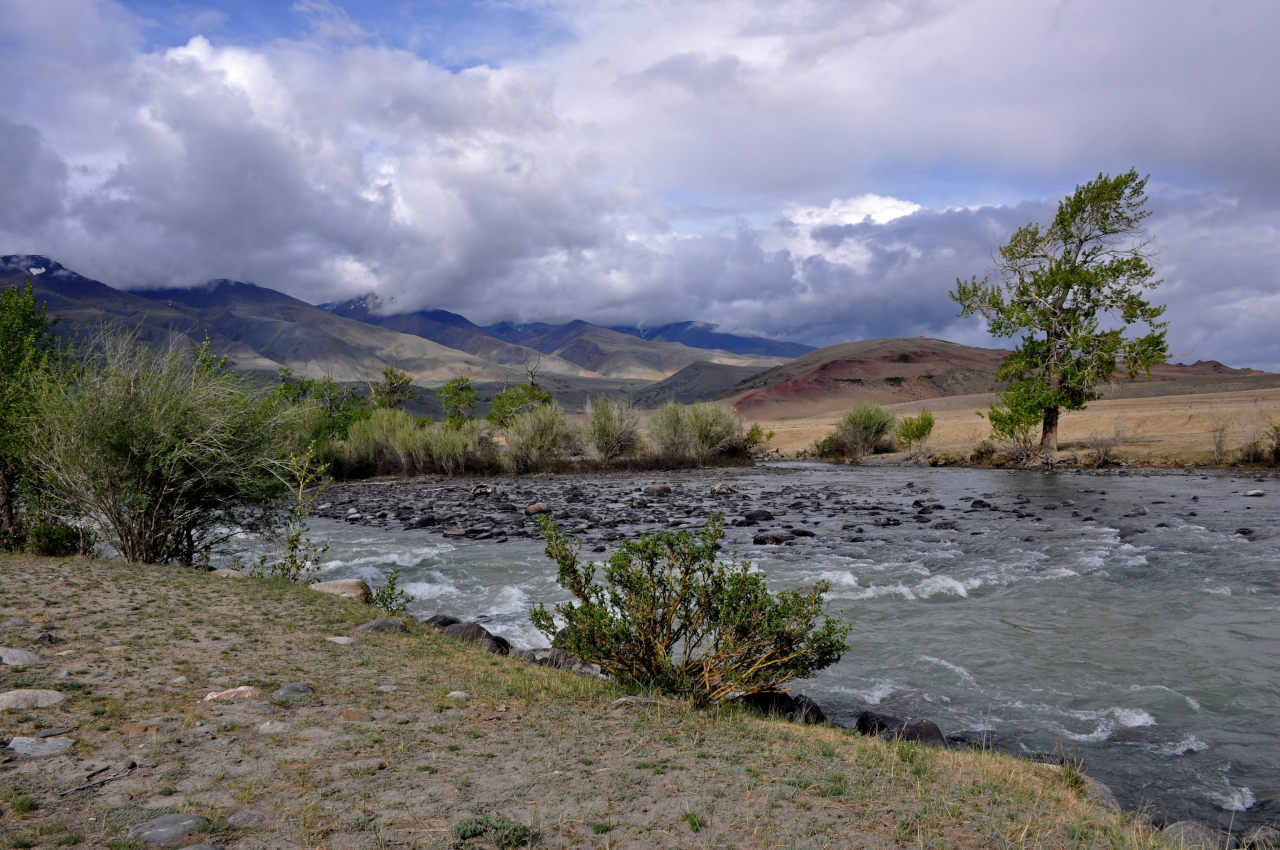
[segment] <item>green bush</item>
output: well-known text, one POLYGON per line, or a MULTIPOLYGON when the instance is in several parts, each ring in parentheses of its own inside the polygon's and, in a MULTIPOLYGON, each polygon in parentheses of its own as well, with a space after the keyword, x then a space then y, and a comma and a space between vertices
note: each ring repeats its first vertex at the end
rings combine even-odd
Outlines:
POLYGON ((373 409, 367 418, 351 423, 346 439, 332 447, 330 456, 336 475, 347 478, 375 475, 413 475, 430 473, 459 474, 470 471, 484 471, 493 466, 492 451, 484 423, 471 419, 461 420, 455 424, 423 422, 398 409, 373 409))
POLYGON ((1000 394, 997 403, 990 406, 986 416, 991 425, 991 435, 1007 453, 1020 463, 1030 460, 1035 454, 1035 430, 1042 422, 1046 391, 1041 383, 1029 380, 1014 382, 1000 394))
POLYGON ((584 439, 600 460, 606 463, 617 458, 633 455, 640 446, 639 417, 631 401, 597 397, 589 403, 584 439))
POLYGON ((740 424, 732 411, 720 405, 709 403, 694 404, 686 407, 670 401, 657 410, 650 421, 648 435, 651 452, 659 462, 681 465, 688 464, 703 464, 719 455, 734 454, 745 450, 740 424))
POLYGON ((502 456, 504 466, 514 472, 527 472, 546 469, 562 458, 564 453, 573 446, 573 436, 564 413, 557 403, 535 407, 527 412, 514 416, 505 432, 507 444, 502 456))
POLYGON ((854 460, 873 453, 879 444, 889 436, 893 430, 896 420, 893 414, 886 411, 878 404, 871 402, 859 402, 837 422, 835 432, 838 442, 844 446, 849 457, 854 460))
POLYGON ((27 529, 26 547, 32 554, 44 556, 62 557, 80 554, 91 554, 94 548, 94 536, 91 530, 56 521, 38 521, 30 523, 27 529))
POLYGON ((579 562, 580 542, 560 531, 550 519, 541 518, 547 554, 558 566, 557 582, 577 600, 556 605, 555 612, 564 622, 563 630, 542 604, 531 609, 531 622, 558 647, 600 667, 627 685, 690 698, 697 705, 710 704, 732 696, 779 690, 788 680, 810 676, 840 659, 850 627, 822 615, 822 598, 830 586, 822 581, 809 588, 770 593, 760 572, 753 572, 748 562, 717 560, 723 533, 723 519, 713 516, 700 534, 664 532, 624 543, 603 566, 603 584, 596 581, 597 564, 579 562))
POLYGON ((905 417, 899 421, 895 434, 896 440, 904 445, 908 452, 912 451, 913 445, 922 452, 933 429, 935 422, 934 415, 926 408, 922 408, 921 412, 916 417, 905 417))
POLYGON ((288 487, 281 471, 287 458, 300 447, 299 409, 266 397, 245 377, 232 371, 210 354, 208 342, 191 350, 174 340, 166 350, 152 350, 131 334, 105 333, 88 345, 86 355, 67 382, 47 381, 40 385, 36 406, 37 426, 29 430, 30 458, 38 485, 41 510, 63 522, 82 520, 128 562, 192 564, 198 553, 242 533, 273 530, 277 519, 273 503, 288 487))
POLYGON ((408 608, 414 597, 399 587, 399 569, 392 569, 389 573, 385 584, 375 590, 372 600, 374 606, 393 616, 404 613, 408 608))
POLYGON ((485 419, 498 427, 507 427, 517 415, 531 411, 535 407, 550 404, 553 400, 551 394, 535 384, 523 383, 499 392, 494 398, 485 419))

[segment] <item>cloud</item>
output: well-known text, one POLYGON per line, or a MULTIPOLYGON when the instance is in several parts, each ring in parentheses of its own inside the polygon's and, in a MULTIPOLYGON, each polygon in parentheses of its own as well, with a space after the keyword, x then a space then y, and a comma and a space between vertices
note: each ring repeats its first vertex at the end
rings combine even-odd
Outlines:
POLYGON ((208 9, 184 18, 195 30, 169 46, 146 46, 152 23, 107 0, 16 0, 0 5, 0 30, 12 83, 0 90, 0 177, 13 200, 0 214, 0 250, 43 252, 76 269, 117 285, 192 284, 215 276, 252 280, 316 302, 376 291, 393 310, 446 307, 479 321, 583 318, 629 324, 695 319, 822 344, 856 337, 922 334, 986 343, 980 323, 958 321, 947 293, 956 279, 990 270, 992 252, 1018 225, 1047 216, 1057 199, 1101 170, 1151 170, 1155 234, 1175 353, 1280 369, 1280 343, 1274 342, 1280 213, 1279 112, 1263 108, 1280 65, 1266 41, 1280 22, 1277 4, 1247 1, 1219 8, 1184 3, 1151 17, 1147 3, 1088 0, 1050 6, 1005 0, 836 2, 740 0, 716 4, 560 2, 471 9, 463 20, 379 21, 330 0, 301 0, 292 10, 310 29, 236 39, 233 17, 208 9), (454 35, 466 50, 436 58, 454 35))

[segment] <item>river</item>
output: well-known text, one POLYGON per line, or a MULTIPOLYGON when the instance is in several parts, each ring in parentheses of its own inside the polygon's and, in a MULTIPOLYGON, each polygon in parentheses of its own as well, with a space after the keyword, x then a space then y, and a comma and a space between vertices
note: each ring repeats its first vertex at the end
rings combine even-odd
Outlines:
POLYGON ((353 521, 315 518, 310 534, 330 545, 322 578, 361 577, 376 586, 396 567, 417 616, 441 612, 475 619, 521 646, 546 645, 526 617, 530 604, 566 599, 521 507, 541 499, 586 536, 588 553, 611 538, 676 524, 697 528, 713 508, 727 515, 726 550, 758 565, 775 589, 827 580, 829 612, 854 625, 841 662, 795 688, 813 697, 837 720, 849 722, 863 709, 933 720, 945 731, 995 730, 1000 748, 1019 754, 1057 753, 1083 760, 1086 771, 1110 785, 1126 808, 1148 807, 1168 818, 1188 816, 1237 828, 1280 814, 1280 478, 1228 472, 1045 473, 957 468, 857 467, 793 463, 753 468, 656 474, 504 479, 506 504, 472 514, 513 530, 490 539, 444 538, 440 528, 469 518, 449 514, 445 490, 474 487, 475 481, 336 486, 327 496, 329 515, 361 512, 353 521), (755 533, 788 527, 802 534, 784 545, 754 545, 755 533), (403 531, 401 518, 433 509, 444 514, 433 527, 403 531), (747 511, 764 507, 775 517, 756 526, 733 526, 747 511), (640 487, 655 480, 671 484, 673 495, 645 499, 640 487), (381 520, 367 506, 373 497, 391 508, 381 520), (713 483, 733 489, 716 500, 705 495, 713 483))

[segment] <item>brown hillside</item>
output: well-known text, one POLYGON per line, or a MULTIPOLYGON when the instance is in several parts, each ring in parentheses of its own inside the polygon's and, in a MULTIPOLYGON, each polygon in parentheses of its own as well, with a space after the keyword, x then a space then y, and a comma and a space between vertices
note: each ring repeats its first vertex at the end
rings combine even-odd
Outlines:
POLYGON ((734 406, 742 413, 757 416, 780 412, 783 407, 797 415, 808 415, 822 408, 841 407, 863 399, 888 404, 956 395, 989 392, 994 388, 994 373, 1007 351, 976 348, 928 338, 865 340, 823 348, 743 382, 733 389, 734 406))

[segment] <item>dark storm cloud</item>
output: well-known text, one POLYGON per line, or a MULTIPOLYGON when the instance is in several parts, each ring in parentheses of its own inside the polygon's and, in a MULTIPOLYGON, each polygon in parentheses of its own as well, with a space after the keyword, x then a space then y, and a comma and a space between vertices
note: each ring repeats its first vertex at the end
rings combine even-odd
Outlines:
MULTIPOLYGON (((957 278, 988 273, 993 252, 1017 226, 1047 217, 1057 199, 1104 168, 1152 170, 1153 219, 1174 354, 1280 369, 1276 338, 1280 167, 1273 151, 1280 113, 1266 107, 1278 66, 1268 41, 1280 25, 1276 3, 1176 4, 1152 16, 1147 3, 1088 0, 1048 7, 1006 0, 882 2, 556 3, 548 12, 564 32, 529 60, 451 68, 380 40, 353 7, 312 0, 295 7, 310 36, 238 44, 222 18, 217 40, 195 37, 179 49, 147 49, 139 35, 147 24, 108 0, 14 0, 0 5, 6 84, 0 92, 0 176, 11 200, 0 215, 4 251, 38 252, 116 285, 189 284, 221 276, 252 280, 316 302, 377 291, 394 310, 446 307, 480 321, 584 318, 605 323, 645 324, 690 319, 822 344, 860 337, 922 334, 987 343, 980 321, 958 321, 947 294, 957 278)), ((526 56, 513 35, 493 56, 526 56)))

